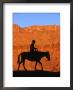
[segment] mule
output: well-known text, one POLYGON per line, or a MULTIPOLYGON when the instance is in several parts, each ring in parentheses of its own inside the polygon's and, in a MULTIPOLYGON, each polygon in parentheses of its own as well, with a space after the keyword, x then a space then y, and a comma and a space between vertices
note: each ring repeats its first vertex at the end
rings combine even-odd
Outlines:
POLYGON ((36 67, 37 63, 40 63, 41 64, 41 67, 43 71, 43 67, 41 62, 40 62, 41 58, 45 57, 49 60, 50 60, 50 56, 49 52, 23 52, 18 55, 18 59, 17 64, 18 62, 18 71, 20 67, 21 62, 22 63, 23 63, 23 66, 26 71, 25 65, 24 64, 25 64, 25 60, 28 59, 30 61, 36 61, 35 68, 36 71, 36 67))

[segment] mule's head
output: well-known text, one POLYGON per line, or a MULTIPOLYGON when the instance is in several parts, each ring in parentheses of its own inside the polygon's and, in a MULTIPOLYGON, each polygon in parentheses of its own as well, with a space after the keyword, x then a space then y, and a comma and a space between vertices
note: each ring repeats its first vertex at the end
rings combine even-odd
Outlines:
POLYGON ((49 52, 46 52, 45 55, 48 60, 50 60, 50 56, 49 52))

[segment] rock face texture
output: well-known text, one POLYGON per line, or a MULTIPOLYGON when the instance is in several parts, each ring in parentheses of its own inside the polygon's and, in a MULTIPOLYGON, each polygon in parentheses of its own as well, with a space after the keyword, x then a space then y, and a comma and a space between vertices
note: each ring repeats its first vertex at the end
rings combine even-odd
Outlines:
MULTIPOLYGON (((17 70, 18 66, 17 62, 18 58, 18 56, 21 52, 25 52, 30 51, 30 45, 33 39, 36 41, 35 45, 36 49, 37 47, 39 51, 46 51, 44 52, 49 51, 50 53, 50 58, 51 58, 49 62, 44 56, 41 60, 41 62, 43 66, 44 71, 47 71, 56 72, 60 71, 60 26, 55 25, 37 26, 36 25, 23 28, 22 28, 19 26, 15 24, 13 24, 13 70, 17 70)), ((25 65, 25 67, 28 69, 26 70, 30 70, 34 71, 35 69, 35 61, 32 62, 28 60, 26 60, 25 65)), ((36 67, 37 70, 41 70, 41 65, 38 63, 36 67)), ((23 66, 21 63, 20 70, 24 70, 23 66)))

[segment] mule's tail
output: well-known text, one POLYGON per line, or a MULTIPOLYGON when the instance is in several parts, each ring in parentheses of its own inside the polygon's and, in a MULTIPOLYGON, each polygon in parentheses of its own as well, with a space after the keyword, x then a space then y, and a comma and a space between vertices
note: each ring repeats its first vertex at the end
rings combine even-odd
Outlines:
POLYGON ((18 61, 17 62, 18 64, 21 63, 21 55, 18 56, 18 61))

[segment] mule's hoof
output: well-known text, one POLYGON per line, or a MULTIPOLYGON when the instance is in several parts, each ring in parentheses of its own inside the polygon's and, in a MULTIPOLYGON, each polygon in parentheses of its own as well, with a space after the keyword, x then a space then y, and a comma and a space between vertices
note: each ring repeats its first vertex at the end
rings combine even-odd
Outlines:
POLYGON ((27 69, 24 70, 27 71, 27 69))

